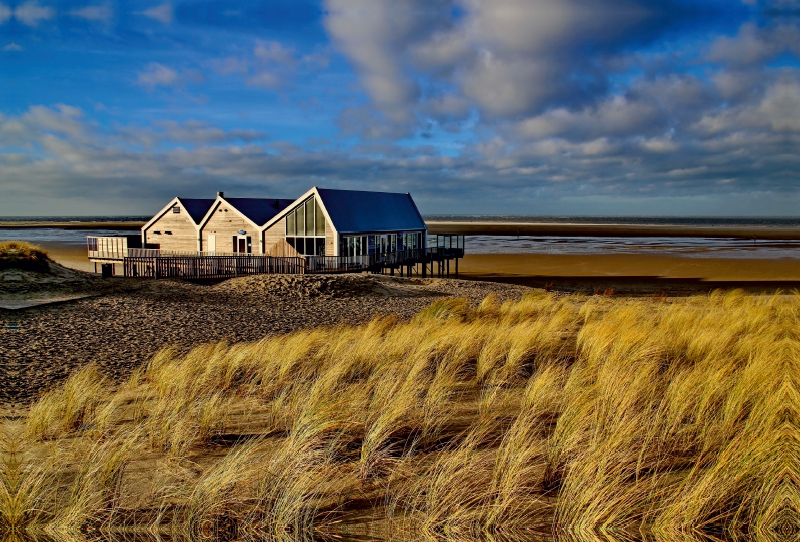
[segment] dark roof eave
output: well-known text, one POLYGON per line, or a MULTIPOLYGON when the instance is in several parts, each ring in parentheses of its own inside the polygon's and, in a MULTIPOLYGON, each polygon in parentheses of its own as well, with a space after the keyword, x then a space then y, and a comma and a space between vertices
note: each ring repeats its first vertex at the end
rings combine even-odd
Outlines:
POLYGON ((339 231, 337 230, 340 235, 345 234, 356 234, 385 233, 393 233, 401 231, 404 232, 427 231, 427 226, 423 227, 402 228, 382 229, 359 230, 345 231, 339 231))

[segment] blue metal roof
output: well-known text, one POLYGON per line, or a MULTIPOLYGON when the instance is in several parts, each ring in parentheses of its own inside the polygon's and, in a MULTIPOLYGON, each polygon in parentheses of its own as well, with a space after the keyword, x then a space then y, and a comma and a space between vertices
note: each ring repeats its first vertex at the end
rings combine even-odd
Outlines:
POLYGON ((347 233, 416 230, 426 229, 426 225, 413 200, 409 194, 380 192, 325 189, 317 189, 323 204, 334 226, 339 233, 347 233))
POLYGON ((198 225, 202 219, 206 214, 213 204, 215 200, 213 199, 201 199, 179 198, 178 199, 186 210, 192 220, 198 225))
POLYGON ((280 212, 292 204, 295 200, 269 198, 223 198, 233 207, 259 226, 262 226, 280 212))

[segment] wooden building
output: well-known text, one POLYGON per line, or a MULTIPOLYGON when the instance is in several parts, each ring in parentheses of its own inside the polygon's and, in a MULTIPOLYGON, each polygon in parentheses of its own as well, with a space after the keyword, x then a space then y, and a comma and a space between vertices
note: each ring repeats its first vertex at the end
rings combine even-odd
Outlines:
POLYGON ((277 256, 344 256, 377 255, 426 247, 427 227, 410 194, 323 189, 314 187, 295 200, 267 198, 227 198, 220 191, 215 199, 174 198, 142 228, 142 246, 164 252, 196 252, 208 254, 253 254, 277 256))

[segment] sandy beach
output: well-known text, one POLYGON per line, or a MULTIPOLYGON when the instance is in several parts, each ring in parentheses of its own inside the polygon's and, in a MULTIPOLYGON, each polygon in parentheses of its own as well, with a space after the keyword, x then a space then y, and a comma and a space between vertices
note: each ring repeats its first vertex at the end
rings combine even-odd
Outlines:
MULTIPOLYGON (((460 278, 472 280, 511 282, 540 288, 552 283, 554 288, 569 291, 593 291, 597 288, 614 288, 619 292, 647 294, 665 289, 673 290, 675 294, 705 291, 718 287, 737 287, 752 288, 762 291, 800 287, 800 259, 716 258, 706 257, 700 258, 660 254, 593 254, 581 255, 559 254, 467 254, 459 263, 460 278)), ((52 259, 69 268, 92 272, 95 268, 87 258, 84 246, 53 243, 41 243, 52 259)), ((456 271, 451 265, 451 275, 456 271)))
POLYGON ((471 235, 534 236, 616 237, 662 237, 691 238, 696 237, 777 240, 800 240, 800 228, 794 227, 759 226, 687 226, 653 225, 603 224, 530 223, 524 222, 513 223, 509 222, 458 222, 428 221, 429 234, 441 234, 445 233, 471 235))
POLYGON ((459 270, 462 277, 482 280, 524 278, 546 282, 578 279, 599 282, 626 279, 652 280, 679 283, 708 283, 722 286, 726 283, 762 285, 767 288, 772 283, 777 287, 785 287, 787 282, 800 286, 800 259, 710 258, 696 258, 666 255, 616 254, 594 254, 583 256, 564 254, 557 255, 543 254, 467 254, 461 262, 459 270))
POLYGON ((0 273, 0 297, 20 297, 12 292, 25 289, 26 281, 53 281, 45 288, 27 288, 29 296, 80 297, 67 302, 50 303, 16 310, 0 309, 0 360, 0 380, 12 383, 0 389, 0 403, 23 405, 64 380, 72 371, 89 363, 97 364, 106 375, 116 379, 125 378, 160 349, 169 346, 184 350, 201 343, 223 340, 233 343, 258 340, 266 336, 322 326, 362 323, 380 315, 407 319, 439 297, 465 297, 476 303, 493 293, 501 299, 517 298, 530 289, 525 287, 486 282, 438 279, 418 280, 366 275, 302 276, 275 275, 246 277, 225 281, 216 285, 200 285, 177 281, 158 281, 117 278, 105 279, 51 265, 53 276, 43 278, 12 271, 0 273))

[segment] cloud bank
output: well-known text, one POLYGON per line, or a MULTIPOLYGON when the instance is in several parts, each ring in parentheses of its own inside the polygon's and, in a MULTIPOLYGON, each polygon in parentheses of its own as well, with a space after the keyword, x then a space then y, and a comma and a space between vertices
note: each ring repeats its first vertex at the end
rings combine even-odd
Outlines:
MULTIPOLYGON (((245 195, 290 195, 310 185, 412 191, 426 212, 629 214, 798 214, 800 195, 800 30, 793 3, 735 3, 623 0, 324 0, 314 20, 297 6, 267 14, 262 3, 223 13, 192 11, 193 2, 155 5, 140 13, 164 26, 161 34, 143 27, 137 61, 114 71, 134 90, 93 97, 113 107, 92 107, 74 93, 52 101, 22 100, 0 118, 2 200, 28 203, 0 206, 0 214, 34 208, 43 195, 88 210, 86 192, 131 211, 148 208, 174 195, 203 195, 223 189, 245 195), (275 20, 296 21, 296 32, 272 29, 275 20)), ((30 2, 0 12, 0 21, 17 21, 35 33, 40 22, 58 16, 52 7, 30 2)), ((70 17, 109 23, 123 10, 115 4, 83 5, 64 10, 70 17)), ((16 37, 6 50, 27 56, 26 42, 16 37)))

